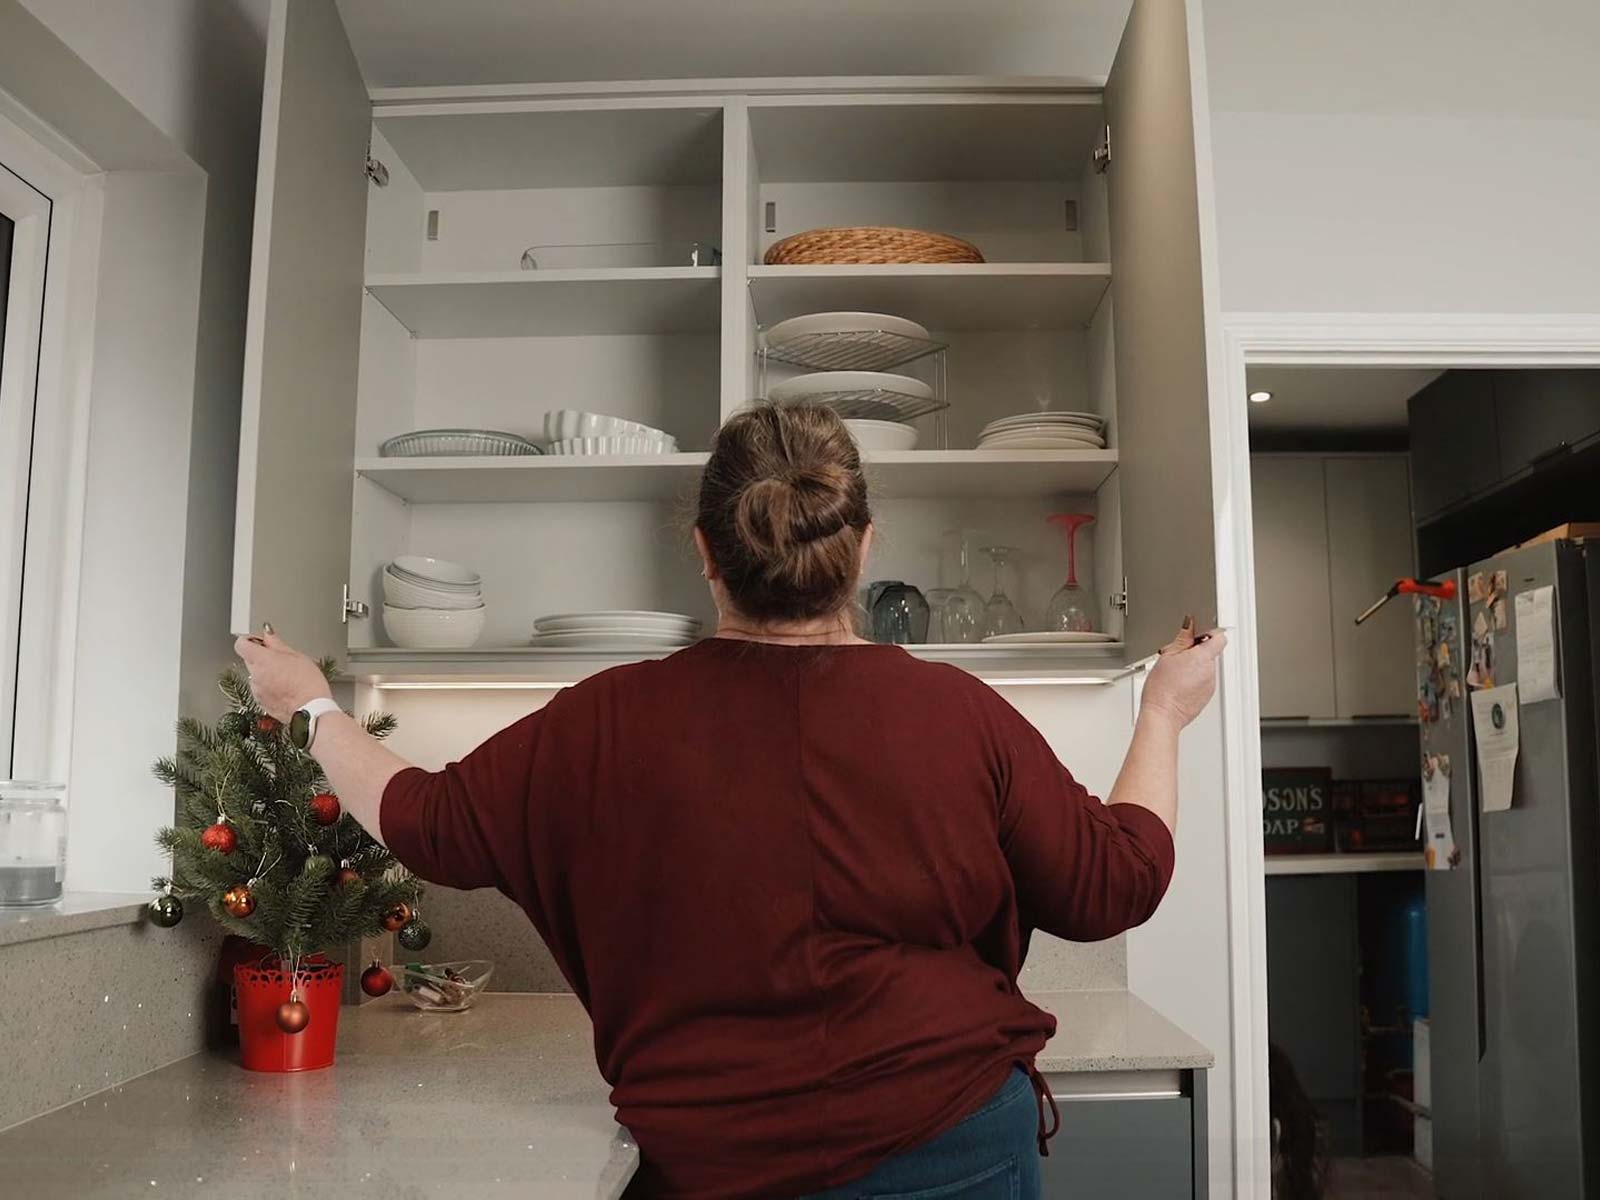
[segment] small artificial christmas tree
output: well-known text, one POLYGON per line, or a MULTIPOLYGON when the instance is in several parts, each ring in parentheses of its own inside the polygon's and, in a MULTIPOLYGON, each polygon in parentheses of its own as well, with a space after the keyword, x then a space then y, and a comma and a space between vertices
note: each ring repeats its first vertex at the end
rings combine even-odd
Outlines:
MULTIPOLYGON (((378 932, 407 930, 407 945, 426 945, 428 930, 415 913, 422 886, 376 841, 342 810, 315 758, 293 746, 280 723, 259 708, 239 670, 223 673, 219 684, 232 709, 213 727, 189 717, 178 722, 178 754, 155 763, 155 776, 174 787, 179 804, 176 826, 159 831, 158 844, 173 856, 172 874, 152 881, 161 894, 151 904, 151 919, 161 925, 177 924, 185 901, 203 902, 224 930, 270 948, 292 974, 306 957, 378 932)), ((373 714, 362 721, 367 732, 381 739, 396 727, 391 715, 373 714)), ((320 667, 332 679, 335 664, 326 659, 320 667)))

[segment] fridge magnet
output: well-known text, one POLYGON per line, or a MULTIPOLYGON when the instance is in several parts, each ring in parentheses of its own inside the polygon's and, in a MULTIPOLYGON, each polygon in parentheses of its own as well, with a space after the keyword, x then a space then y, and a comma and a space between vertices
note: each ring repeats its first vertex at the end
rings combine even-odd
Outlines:
POLYGON ((1501 593, 1494 601, 1492 606, 1493 628, 1499 631, 1507 630, 1508 624, 1508 617, 1505 598, 1501 593))
POLYGON ((1461 854, 1453 836, 1450 815, 1450 774, 1448 755, 1429 755, 1424 758, 1423 771, 1423 801, 1421 813, 1426 835, 1424 854, 1426 868, 1432 870, 1452 870, 1460 865, 1461 854))
POLYGON ((1480 603, 1486 598, 1485 577, 1482 572, 1477 572, 1470 575, 1468 579, 1468 598, 1471 603, 1480 603))
POLYGON ((1475 633, 1472 645, 1472 657, 1467 676, 1468 687, 1472 689, 1491 688, 1495 687, 1493 673, 1493 649, 1494 639, 1492 631, 1485 629, 1480 637, 1475 633))
POLYGON ((1480 609, 1475 614, 1473 624, 1473 637, 1475 642, 1480 641, 1488 635, 1490 628, 1489 619, 1484 610, 1480 609))
POLYGON ((1506 594, 1507 588, 1507 572, 1503 569, 1494 571, 1492 578, 1492 590, 1494 594, 1502 596, 1506 594))

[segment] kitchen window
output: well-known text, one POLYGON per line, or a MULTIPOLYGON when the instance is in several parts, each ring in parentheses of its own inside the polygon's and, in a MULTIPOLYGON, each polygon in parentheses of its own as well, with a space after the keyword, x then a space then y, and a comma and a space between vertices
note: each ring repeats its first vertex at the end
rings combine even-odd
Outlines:
POLYGON ((45 288, 45 273, 52 202, 16 172, 0 163, 0 778, 16 774, 22 648, 24 584, 37 395, 39 350, 45 288))

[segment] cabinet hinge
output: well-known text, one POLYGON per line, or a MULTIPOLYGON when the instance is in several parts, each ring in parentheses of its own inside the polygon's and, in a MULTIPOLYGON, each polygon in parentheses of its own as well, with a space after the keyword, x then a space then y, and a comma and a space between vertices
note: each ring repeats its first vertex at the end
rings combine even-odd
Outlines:
POLYGON ((1122 589, 1110 595, 1107 600, 1111 607, 1118 610, 1126 617, 1129 611, 1129 587, 1128 580, 1125 575, 1122 580, 1122 589))
POLYGON ((1101 174, 1106 172, 1111 162, 1112 157, 1111 128, 1108 123, 1103 128, 1102 139, 1093 152, 1093 167, 1096 173, 1101 174))
POLYGON ((380 188, 388 186, 390 177, 388 168, 382 162, 371 155, 370 150, 366 157, 364 172, 367 177, 380 188))
POLYGON ((349 584, 343 584, 342 598, 341 622, 347 624, 352 617, 359 618, 367 618, 370 614, 370 609, 368 604, 362 601, 354 599, 351 595, 349 584))

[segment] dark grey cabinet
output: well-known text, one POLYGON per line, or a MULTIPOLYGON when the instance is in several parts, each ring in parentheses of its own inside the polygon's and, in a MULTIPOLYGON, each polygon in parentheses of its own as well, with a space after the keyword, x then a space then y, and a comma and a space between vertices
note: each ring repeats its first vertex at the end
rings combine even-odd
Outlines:
POLYGON ((1494 372, 1495 421, 1499 436, 1501 477, 1509 477, 1600 434, 1600 372, 1577 370, 1528 370, 1494 372))
POLYGON ((1042 1164, 1044 1200, 1195 1200, 1206 1195, 1204 1072, 1195 1072, 1192 1095, 1154 1099, 1079 1099, 1058 1101, 1062 1127, 1049 1144, 1050 1152, 1042 1164))
POLYGON ((1499 482, 1502 477, 1501 459, 1494 388, 1494 372, 1461 370, 1448 372, 1411 397, 1408 407, 1413 495, 1416 516, 1420 521, 1499 482))

